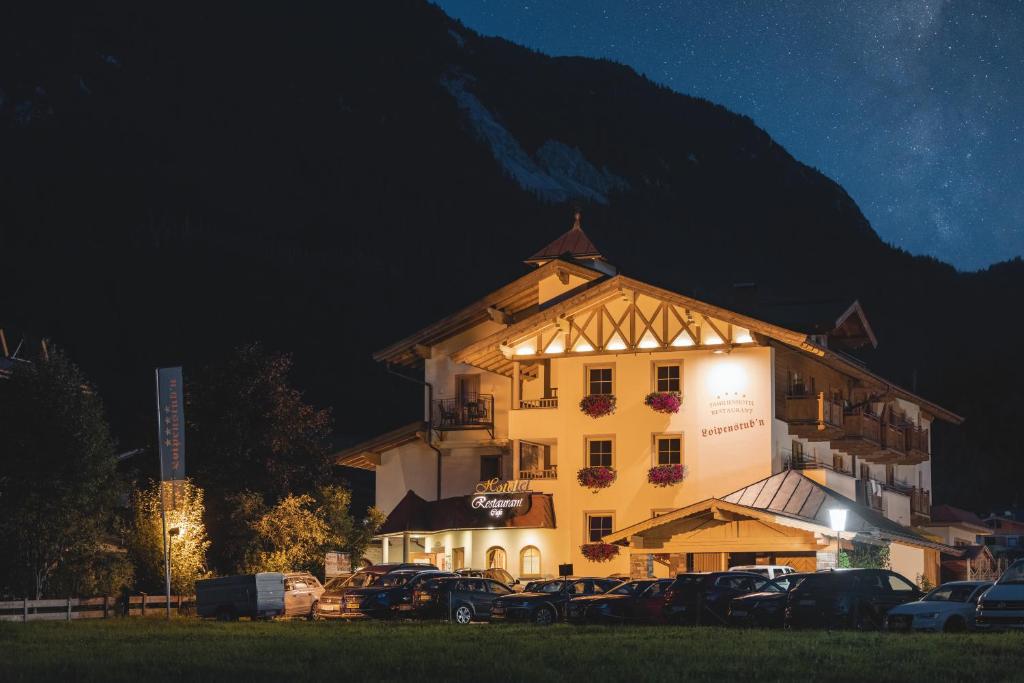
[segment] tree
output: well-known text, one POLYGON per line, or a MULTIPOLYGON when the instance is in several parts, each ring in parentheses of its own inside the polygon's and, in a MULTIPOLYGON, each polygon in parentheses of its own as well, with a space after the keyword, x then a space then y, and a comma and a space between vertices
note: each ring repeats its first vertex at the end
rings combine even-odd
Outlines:
POLYGON ((121 487, 116 470, 115 444, 108 428, 102 402, 75 365, 56 348, 33 362, 17 364, 8 380, 0 381, 0 549, 0 593, 42 598, 58 570, 68 574, 85 571, 105 536, 112 530, 113 510, 121 487))
MULTIPOLYGON (((320 512, 329 530, 324 550, 337 550, 348 553, 354 566, 359 562, 374 535, 384 523, 386 515, 375 507, 370 507, 362 519, 356 519, 351 513, 351 492, 346 486, 328 485, 319 488, 316 494, 320 504, 320 512)), ((320 561, 324 561, 321 553, 320 561)))
POLYGON ((848 553, 844 551, 839 554, 839 568, 876 568, 889 569, 890 552, 888 546, 881 546, 854 542, 852 550, 848 553))
POLYGON ((316 509, 314 499, 306 494, 297 496, 291 495, 285 497, 258 519, 252 526, 258 537, 258 544, 248 556, 248 571, 281 571, 305 570, 314 571, 323 561, 322 550, 329 537, 329 528, 316 509))
POLYGON ((146 488, 135 490, 132 503, 132 518, 127 535, 129 556, 133 559, 138 573, 138 588, 157 593, 165 588, 164 539, 161 509, 160 485, 164 490, 164 500, 167 506, 166 523, 170 554, 172 592, 176 594, 192 594, 195 581, 208 575, 206 555, 210 545, 203 520, 204 510, 204 492, 189 480, 178 482, 150 482, 146 488))

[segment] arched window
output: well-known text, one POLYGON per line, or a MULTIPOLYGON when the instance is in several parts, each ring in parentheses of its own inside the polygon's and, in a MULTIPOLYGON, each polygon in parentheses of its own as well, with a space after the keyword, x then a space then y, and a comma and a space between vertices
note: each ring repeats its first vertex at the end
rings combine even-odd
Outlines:
POLYGON ((520 574, 523 576, 541 576, 541 555, 539 549, 533 546, 526 546, 521 550, 520 557, 520 574))
POLYGON ((486 568, 488 569, 495 568, 506 569, 507 563, 506 553, 503 548, 495 546, 487 550, 486 555, 486 568))

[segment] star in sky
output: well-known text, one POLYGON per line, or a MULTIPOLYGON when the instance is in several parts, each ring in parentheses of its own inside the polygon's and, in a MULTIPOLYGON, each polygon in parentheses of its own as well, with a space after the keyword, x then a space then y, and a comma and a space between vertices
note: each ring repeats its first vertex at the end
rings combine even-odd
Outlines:
POLYGON ((958 2, 934 0, 808 2, 804 0, 754 1, 533 0, 527 3, 498 0, 438 0, 442 9, 484 35, 498 35, 553 55, 575 54, 614 59, 679 92, 712 100, 751 118, 800 160, 843 184, 882 238, 913 253, 934 255, 963 269, 977 269, 1024 252, 1024 114, 1024 2, 958 2))

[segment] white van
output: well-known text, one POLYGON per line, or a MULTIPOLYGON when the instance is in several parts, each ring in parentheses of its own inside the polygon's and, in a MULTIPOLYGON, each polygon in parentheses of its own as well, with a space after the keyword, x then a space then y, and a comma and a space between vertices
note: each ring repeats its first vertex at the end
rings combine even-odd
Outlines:
POLYGON ((748 565, 744 566, 738 566, 730 567, 729 571, 733 571, 759 574, 771 580, 787 574, 795 573, 796 571, 793 567, 786 565, 748 565))
POLYGON ((1007 569, 991 588, 986 591, 978 603, 975 625, 978 630, 1002 630, 1017 629, 1024 630, 1024 559, 1018 559, 1007 569))

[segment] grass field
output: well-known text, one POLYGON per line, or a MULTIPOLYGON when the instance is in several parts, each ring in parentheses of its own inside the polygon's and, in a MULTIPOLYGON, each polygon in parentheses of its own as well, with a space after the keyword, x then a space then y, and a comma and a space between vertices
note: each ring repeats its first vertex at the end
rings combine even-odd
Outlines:
POLYGON ((151 617, 71 622, 0 623, 0 680, 107 680, 156 681, 229 680, 245 683, 266 680, 449 680, 497 683, 509 680, 532 681, 658 680, 771 681, 812 680, 887 681, 1024 681, 1024 634, 904 635, 869 633, 750 631, 672 627, 554 627, 379 623, 349 624, 314 622, 221 623, 182 619, 166 622, 151 617))

